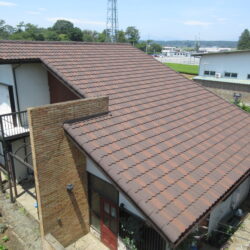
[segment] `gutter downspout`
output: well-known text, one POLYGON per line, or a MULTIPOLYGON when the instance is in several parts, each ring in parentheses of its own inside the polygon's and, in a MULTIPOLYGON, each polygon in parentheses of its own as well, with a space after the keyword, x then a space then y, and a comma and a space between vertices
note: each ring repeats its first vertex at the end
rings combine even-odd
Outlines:
POLYGON ((20 109, 19 99, 17 87, 16 74, 16 69, 22 65, 20 64, 16 65, 18 66, 12 67, 12 69, 14 82, 14 86, 16 98, 17 110, 18 112, 22 111, 20 109))

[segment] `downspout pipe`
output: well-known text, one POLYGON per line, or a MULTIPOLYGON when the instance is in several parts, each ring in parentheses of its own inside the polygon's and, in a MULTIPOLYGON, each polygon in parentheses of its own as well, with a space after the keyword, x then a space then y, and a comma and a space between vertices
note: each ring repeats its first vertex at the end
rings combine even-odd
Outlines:
POLYGON ((17 87, 16 73, 16 69, 22 65, 20 64, 17 65, 12 67, 13 76, 14 82, 14 86, 16 98, 17 110, 18 112, 22 111, 20 110, 19 97, 17 87))

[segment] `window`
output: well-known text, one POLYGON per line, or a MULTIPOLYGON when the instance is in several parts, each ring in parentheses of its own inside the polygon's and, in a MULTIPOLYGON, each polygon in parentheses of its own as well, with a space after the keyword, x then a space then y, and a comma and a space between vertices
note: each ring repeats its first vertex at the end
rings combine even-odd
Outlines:
MULTIPOLYGON (((101 214, 100 198, 103 197, 107 198, 115 204, 118 204, 119 193, 118 192, 111 184, 91 174, 88 175, 89 193, 90 214, 90 220, 91 226, 97 230, 99 233, 100 231, 100 220, 101 214)), ((113 210, 112 213, 114 214, 113 210)))
POLYGON ((247 79, 250 79, 250 74, 248 74, 247 77, 247 79))
POLYGON ((204 75, 215 76, 215 73, 217 72, 213 71, 204 71, 204 75))
POLYGON ((238 74, 237 73, 225 72, 224 76, 227 77, 233 78, 237 78, 238 74))

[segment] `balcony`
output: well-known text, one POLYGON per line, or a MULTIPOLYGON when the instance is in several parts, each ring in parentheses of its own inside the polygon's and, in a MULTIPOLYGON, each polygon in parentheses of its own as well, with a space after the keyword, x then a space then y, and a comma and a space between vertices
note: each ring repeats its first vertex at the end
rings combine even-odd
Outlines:
POLYGON ((29 133, 28 120, 27 115, 27 111, 20 111, 22 112, 17 112, 6 114, 0 115, 0 139, 3 140, 8 140, 20 137, 25 135, 29 133))

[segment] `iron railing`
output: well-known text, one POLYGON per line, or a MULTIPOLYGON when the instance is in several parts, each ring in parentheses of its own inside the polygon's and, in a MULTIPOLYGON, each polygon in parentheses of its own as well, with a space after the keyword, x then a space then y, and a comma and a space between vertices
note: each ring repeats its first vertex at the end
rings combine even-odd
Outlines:
POLYGON ((6 114, 0 115, 0 138, 1 136, 4 140, 5 139, 27 133, 29 132, 28 121, 27 115, 27 111, 20 111, 22 112, 17 112, 6 114))
POLYGON ((119 237, 120 239, 126 247, 126 249, 133 250, 131 249, 144 250, 165 250, 166 248, 166 241, 162 238, 160 234, 138 217, 133 215, 130 213, 125 209, 120 207, 119 213, 120 219, 119 237))

